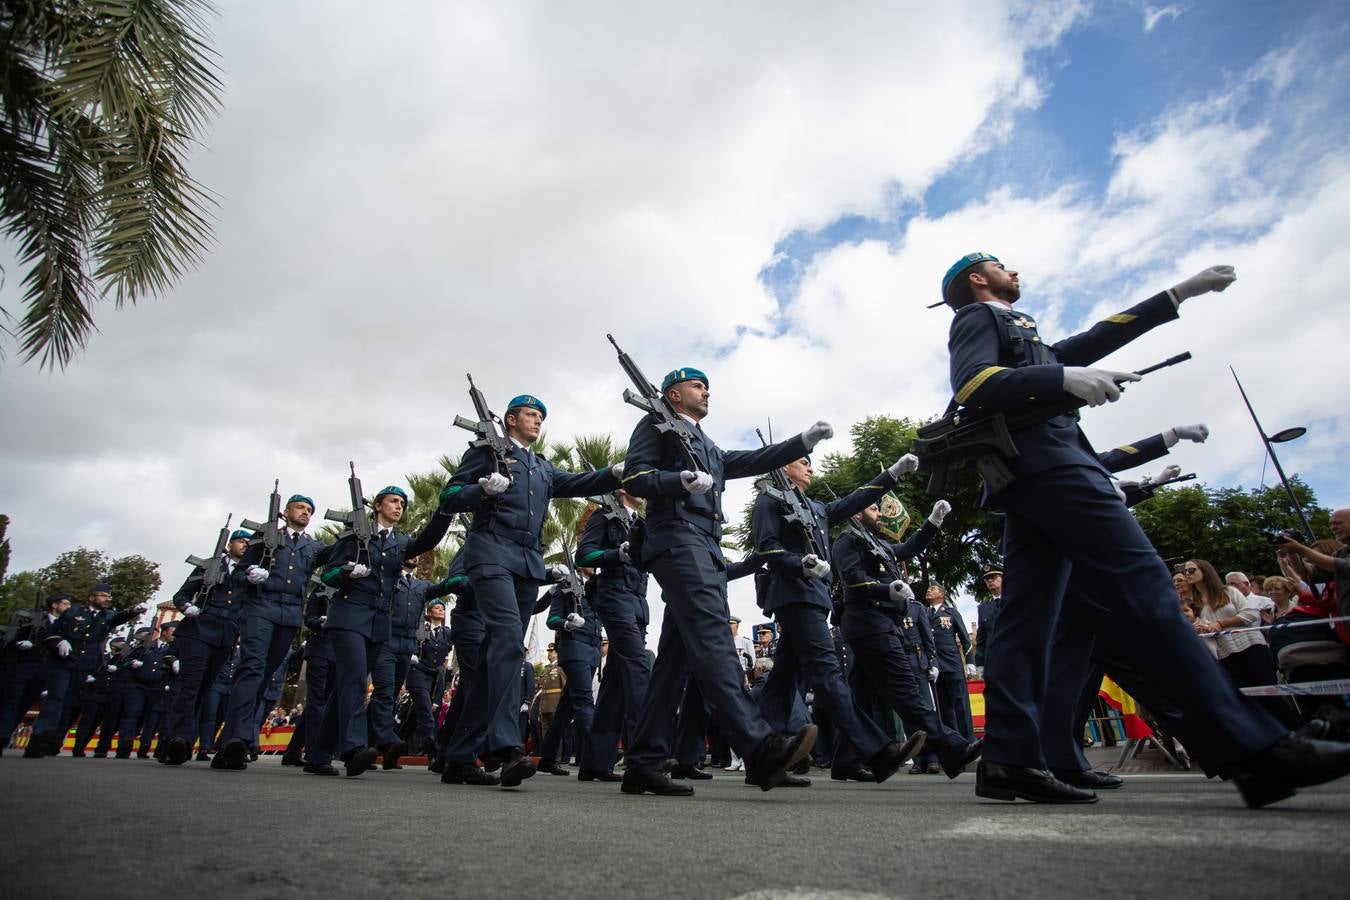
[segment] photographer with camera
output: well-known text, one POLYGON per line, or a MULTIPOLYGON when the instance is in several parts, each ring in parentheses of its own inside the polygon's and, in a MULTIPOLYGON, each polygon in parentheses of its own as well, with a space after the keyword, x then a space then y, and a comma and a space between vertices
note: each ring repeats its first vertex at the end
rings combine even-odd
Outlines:
POLYGON ((1350 507, 1335 510, 1330 516, 1329 527, 1333 537, 1342 545, 1331 554, 1304 545, 1289 533, 1282 534, 1283 540, 1278 545, 1280 549, 1295 553, 1308 564, 1330 575, 1335 582, 1339 615, 1350 615, 1350 507))

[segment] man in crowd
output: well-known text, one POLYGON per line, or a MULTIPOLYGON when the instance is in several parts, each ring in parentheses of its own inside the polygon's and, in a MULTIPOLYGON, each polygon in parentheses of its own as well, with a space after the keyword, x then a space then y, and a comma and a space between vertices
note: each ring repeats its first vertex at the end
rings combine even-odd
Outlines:
MULTIPOLYGON (((8 743, 15 729, 35 702, 39 699, 48 682, 49 668, 54 665, 44 641, 45 634, 71 605, 70 595, 63 593, 55 593, 46 598, 41 612, 37 612, 18 628, 4 648, 3 675, 0 679, 0 753, 8 743)), ((30 741, 24 755, 28 757, 41 757, 42 750, 30 741)))

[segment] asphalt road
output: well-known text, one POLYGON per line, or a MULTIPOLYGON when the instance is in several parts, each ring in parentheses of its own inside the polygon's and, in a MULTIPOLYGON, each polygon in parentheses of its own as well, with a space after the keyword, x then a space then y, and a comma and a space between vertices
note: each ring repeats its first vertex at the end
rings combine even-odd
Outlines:
POLYGON ((356 779, 310 777, 267 758, 243 772, 211 771, 201 762, 170 770, 152 761, 59 758, 27 761, 12 751, 0 759, 0 819, 5 827, 0 897, 371 897, 554 897, 823 898, 1158 897, 1346 897, 1350 892, 1350 780, 1309 790, 1268 810, 1247 811, 1232 786, 1188 773, 1127 775, 1128 786, 1090 807, 1047 807, 976 800, 970 773, 957 779, 900 774, 883 786, 835 783, 813 770, 814 787, 763 793, 730 774, 697 784, 695 797, 676 799, 622 796, 617 787, 539 774, 516 790, 446 786, 423 768, 368 773, 356 779))

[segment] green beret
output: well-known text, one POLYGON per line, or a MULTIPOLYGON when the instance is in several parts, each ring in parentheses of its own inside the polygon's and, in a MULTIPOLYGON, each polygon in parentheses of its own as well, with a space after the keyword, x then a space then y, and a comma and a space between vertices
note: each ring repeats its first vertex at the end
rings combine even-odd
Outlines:
POLYGON ((545 419, 547 416, 547 409, 544 403, 537 398, 531 395, 522 394, 514 397, 510 400, 507 406, 507 412, 509 414, 514 409, 525 407, 533 408, 539 411, 545 419))
POLYGON ((400 497, 404 500, 405 506, 408 502, 408 496, 404 489, 395 485, 388 485, 380 490, 376 495, 374 502, 378 503, 383 496, 390 495, 395 495, 400 497))
POLYGON ((294 494, 288 499, 287 504, 288 505, 295 502, 305 502, 310 508, 312 514, 316 508, 313 500, 307 496, 298 494, 294 494))
POLYGON ((439 606, 443 608, 447 605, 444 599, 437 597, 427 602, 426 606, 428 610, 433 606, 439 606))
POLYGON ((962 274, 973 266, 986 261, 1001 262, 998 258, 992 255, 981 251, 976 251, 963 256, 950 266, 942 280, 942 302, 947 302, 947 296, 948 290, 954 281, 962 274))
POLYGON ((709 386, 709 380, 705 373, 694 367, 684 367, 670 371, 662 381, 661 388, 663 392, 673 385, 686 381, 697 380, 702 381, 705 386, 709 386))
POLYGON ((232 541, 240 539, 251 539, 253 534, 249 531, 244 529, 237 529, 231 533, 229 540, 232 541))

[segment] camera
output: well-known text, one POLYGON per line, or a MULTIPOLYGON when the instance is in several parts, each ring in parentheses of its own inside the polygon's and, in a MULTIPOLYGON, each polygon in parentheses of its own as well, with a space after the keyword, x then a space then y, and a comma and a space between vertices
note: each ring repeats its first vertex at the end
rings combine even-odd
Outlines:
POLYGON ((1272 544, 1279 545, 1292 541, 1299 542, 1302 537, 1297 532, 1286 530, 1282 530, 1277 532, 1262 531, 1262 535, 1272 544))

